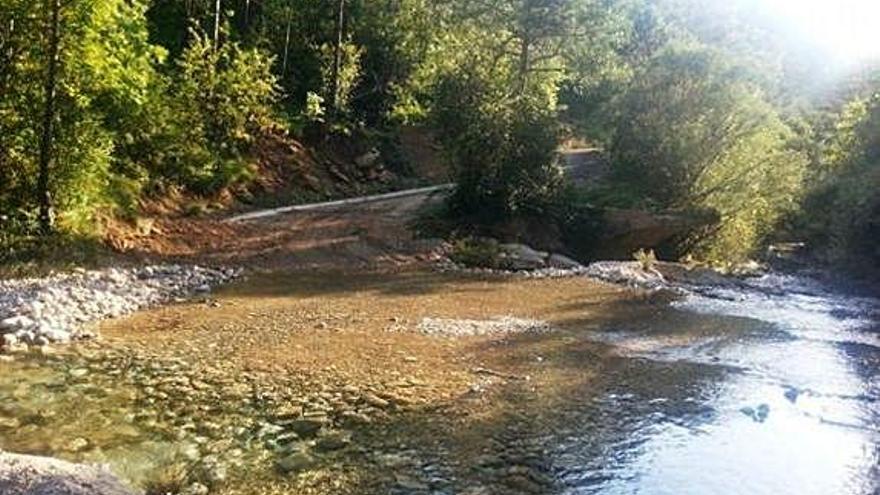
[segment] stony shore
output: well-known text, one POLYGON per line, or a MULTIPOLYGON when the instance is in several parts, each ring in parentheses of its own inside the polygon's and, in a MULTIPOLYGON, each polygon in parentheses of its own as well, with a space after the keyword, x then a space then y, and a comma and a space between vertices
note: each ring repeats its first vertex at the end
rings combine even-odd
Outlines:
POLYGON ((215 286, 228 282, 241 274, 240 270, 230 268, 216 269, 192 265, 159 265, 136 268, 112 268, 88 271, 83 270, 41 278, 9 280, 0 280, 0 349, 8 351, 22 350, 30 346, 42 346, 52 343, 61 343, 93 336, 87 327, 88 323, 129 314, 141 309, 183 299, 198 294, 208 294, 215 286))
POLYGON ((133 491, 120 482, 109 470, 101 467, 76 464, 50 458, 12 454, 0 452, 0 493, 7 495, 135 495, 139 493, 133 491))

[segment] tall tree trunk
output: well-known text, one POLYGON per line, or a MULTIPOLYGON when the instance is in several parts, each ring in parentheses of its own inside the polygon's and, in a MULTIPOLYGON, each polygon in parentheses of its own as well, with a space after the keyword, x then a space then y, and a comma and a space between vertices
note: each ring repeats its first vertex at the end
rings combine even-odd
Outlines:
POLYGON ((216 0, 215 4, 214 17, 214 26, 213 39, 215 48, 219 46, 220 20, 221 0, 216 0))
POLYGON ((37 191, 39 207, 39 221, 44 233, 49 234, 52 229, 51 204, 51 195, 49 185, 50 166, 53 160, 52 148, 54 137, 53 123, 55 119, 56 89, 60 47, 60 0, 46 0, 46 7, 50 14, 48 49, 48 64, 46 76, 44 83, 44 94, 45 98, 39 156, 39 172, 37 184, 37 191))
POLYGON ((333 114, 337 113, 339 90, 339 79, 342 61, 342 45, 344 38, 345 6, 345 0, 339 0, 336 31, 336 36, 334 50, 334 58, 330 96, 330 107, 333 114))
POLYGON ((282 80, 285 78, 287 70, 289 51, 290 35, 292 19, 292 10, 288 8, 287 17, 287 22, 285 36, 285 40, 283 56, 282 73, 282 80))

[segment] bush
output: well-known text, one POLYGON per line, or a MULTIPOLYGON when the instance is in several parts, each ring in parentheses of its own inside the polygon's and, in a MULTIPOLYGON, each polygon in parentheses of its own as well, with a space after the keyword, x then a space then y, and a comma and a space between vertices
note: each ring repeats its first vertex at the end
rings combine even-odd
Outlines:
POLYGON ((611 152, 615 179, 644 198, 643 204, 660 209, 712 209, 720 216, 720 224, 688 239, 683 248, 711 261, 740 261, 756 252, 772 231, 781 217, 795 208, 800 197, 807 161, 805 154, 789 148, 792 133, 742 70, 705 47, 671 47, 651 60, 642 73, 638 74, 624 101, 611 152))
POLYGON ((556 149, 558 142, 558 123, 551 106, 537 98, 523 97, 509 100, 487 83, 472 75, 445 77, 437 86, 434 116, 440 136, 454 168, 457 186, 451 200, 453 214, 474 217, 489 223, 519 215, 539 212, 552 202, 562 186, 562 174, 556 149))
POLYGON ((813 190, 804 203, 800 226, 801 231, 807 234, 815 251, 828 261, 835 263, 880 266, 880 246, 877 242, 880 237, 880 159, 880 94, 869 98, 856 100, 848 104, 841 113, 824 157, 823 173, 817 181, 813 190))
POLYGON ((453 243, 450 259, 456 263, 469 267, 484 268, 499 268, 501 264, 501 251, 497 241, 489 238, 467 238, 458 240, 453 243))
POLYGON ((216 48, 206 35, 193 33, 194 40, 184 51, 179 62, 179 75, 170 85, 168 99, 170 123, 164 131, 171 134, 172 152, 160 166, 160 174, 177 182, 196 192, 212 192, 247 177, 248 171, 243 159, 259 132, 273 123, 272 106, 277 96, 276 80, 271 71, 272 59, 258 50, 244 50, 236 42, 227 42, 216 48))

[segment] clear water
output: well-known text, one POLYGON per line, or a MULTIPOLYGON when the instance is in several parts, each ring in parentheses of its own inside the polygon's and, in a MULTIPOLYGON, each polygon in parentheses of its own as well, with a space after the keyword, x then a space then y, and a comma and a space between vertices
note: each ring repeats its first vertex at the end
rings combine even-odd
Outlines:
POLYGON ((873 320, 879 307, 875 299, 841 297, 821 290, 815 283, 791 277, 767 276, 736 290, 701 288, 644 321, 617 322, 596 337, 615 344, 632 360, 641 362, 637 380, 616 387, 598 401, 598 408, 612 408, 625 418, 612 428, 613 440, 596 446, 592 426, 581 432, 559 450, 563 493, 578 494, 880 494, 880 336, 873 320), (669 375, 678 377, 670 388, 669 375))
MULTIPOLYGON (((390 479, 386 485, 348 486, 348 493, 505 494, 509 493, 626 494, 870 495, 880 493, 880 334, 877 327, 878 301, 837 295, 808 280, 771 274, 737 288, 691 287, 689 294, 669 305, 644 305, 618 312, 600 321, 512 343, 514 347, 545 356, 545 389, 531 401, 501 396, 516 413, 462 423, 455 415, 425 411, 407 428, 400 427, 412 417, 370 427, 392 431, 384 441, 381 434, 359 437, 350 466, 390 479), (460 452, 463 443, 503 462, 501 468, 486 468, 460 452), (452 422, 447 432, 440 434, 417 426, 438 424, 452 422), (584 378, 553 387, 553 380, 582 373, 584 378), (581 352, 582 345, 608 347, 608 352, 581 352), (510 485, 510 479, 526 476, 527 484, 510 485)), ((185 362, 160 362, 117 352, 109 362, 98 354, 23 359, 0 365, 0 448, 27 453, 58 456, 75 461, 105 463, 132 484, 144 486, 166 468, 184 464, 200 481, 217 475, 215 459, 225 462, 221 474, 245 480, 242 493, 294 493, 273 471, 272 425, 268 423, 256 382, 240 377, 206 376, 188 371, 185 362), (178 377, 189 377, 187 388, 179 389, 178 377)), ((341 471, 334 467, 327 474, 331 480, 341 471)), ((529 385, 511 381, 512 388, 529 385)))

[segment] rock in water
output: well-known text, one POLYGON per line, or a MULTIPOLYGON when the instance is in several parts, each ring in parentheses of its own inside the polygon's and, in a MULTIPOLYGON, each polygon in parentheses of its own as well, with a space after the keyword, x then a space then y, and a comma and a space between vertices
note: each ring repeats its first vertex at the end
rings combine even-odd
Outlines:
POLYGON ((314 458, 305 452, 297 452, 282 459, 277 462, 277 468, 282 472, 288 474, 294 474, 311 469, 317 464, 314 458))
POLYGON ((51 458, 0 453, 0 492, 4 495, 139 495, 140 493, 127 487, 105 468, 74 464, 51 458))
POLYGON ((551 254, 547 261, 548 266, 555 268, 563 269, 568 270, 573 270, 585 268, 580 263, 575 260, 560 254, 551 254))

